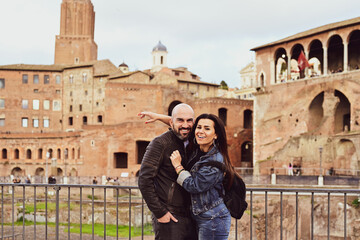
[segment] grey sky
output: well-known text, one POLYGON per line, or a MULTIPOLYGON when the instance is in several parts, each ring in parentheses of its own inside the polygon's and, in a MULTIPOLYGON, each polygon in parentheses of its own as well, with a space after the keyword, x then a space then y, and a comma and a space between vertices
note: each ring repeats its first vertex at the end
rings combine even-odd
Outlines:
MULTIPOLYGON (((143 70, 151 67, 151 51, 160 39, 168 50, 168 67, 175 67, 184 66, 194 73, 200 76, 203 81, 218 83, 223 79, 232 87, 239 87, 240 76, 238 71, 254 59, 254 53, 250 49, 315 27, 360 16, 360 0, 345 0, 341 1, 327 0, 305 0, 301 1, 283 0, 221 0, 184 0, 180 1, 168 0, 92 0, 96 14, 95 21, 95 40, 98 46, 98 59, 110 59, 116 66, 124 62, 128 64, 131 70, 143 70)), ((60 7, 62 0, 14 0, 8 1, 2 0, 0 11, 1 36, 0 41, 0 65, 19 63, 32 64, 52 64, 54 60, 55 35, 59 35, 60 21, 60 7)))

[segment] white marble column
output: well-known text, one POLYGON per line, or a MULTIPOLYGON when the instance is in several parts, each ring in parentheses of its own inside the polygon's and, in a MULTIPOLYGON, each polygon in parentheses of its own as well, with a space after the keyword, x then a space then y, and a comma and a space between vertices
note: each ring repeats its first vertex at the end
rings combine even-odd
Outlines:
MULTIPOLYGON (((310 68, 306 67, 304 71, 305 75, 305 79, 306 78, 310 77, 308 76, 309 74, 308 73, 308 69, 310 68)), ((308 51, 304 51, 307 62, 309 59, 309 52, 308 51)))

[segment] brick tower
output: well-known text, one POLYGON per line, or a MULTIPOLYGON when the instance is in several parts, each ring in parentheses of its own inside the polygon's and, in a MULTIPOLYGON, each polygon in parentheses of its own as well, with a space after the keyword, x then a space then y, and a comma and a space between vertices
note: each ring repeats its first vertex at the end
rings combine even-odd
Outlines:
POLYGON ((61 12, 60 35, 56 35, 55 48, 55 64, 71 64, 91 61, 93 60, 97 60, 97 45, 94 41, 94 34, 95 14, 91 0, 63 0, 61 7, 61 12))

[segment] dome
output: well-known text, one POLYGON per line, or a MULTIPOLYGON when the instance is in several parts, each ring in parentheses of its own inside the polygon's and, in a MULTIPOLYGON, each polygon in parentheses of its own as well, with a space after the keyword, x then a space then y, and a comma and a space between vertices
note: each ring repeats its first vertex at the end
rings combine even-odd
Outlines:
POLYGON ((153 49, 153 51, 167 51, 167 49, 161 42, 160 40, 159 42, 153 49))
POLYGON ((120 67, 128 67, 128 65, 123 62, 123 63, 118 66, 120 67))

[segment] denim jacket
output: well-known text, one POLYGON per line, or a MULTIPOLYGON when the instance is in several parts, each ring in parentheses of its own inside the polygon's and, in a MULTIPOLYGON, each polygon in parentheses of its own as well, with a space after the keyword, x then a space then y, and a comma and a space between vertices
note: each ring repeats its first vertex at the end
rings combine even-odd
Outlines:
MULTIPOLYGON (((208 166, 203 166, 200 168, 199 164, 210 161, 215 161, 224 162, 222 154, 218 150, 215 145, 210 151, 200 158, 200 160, 191 168, 190 172, 186 171, 182 171, 178 176, 177 181, 186 191, 190 192, 191 196, 191 201, 192 211, 194 215, 197 215, 207 211, 222 203, 223 203, 223 198, 219 195, 219 191, 223 191, 223 187, 222 183, 223 179, 223 172, 218 169, 219 168, 208 166)), ((198 148, 197 151, 201 151, 198 148)), ((194 155, 196 157, 196 151, 194 155)))

